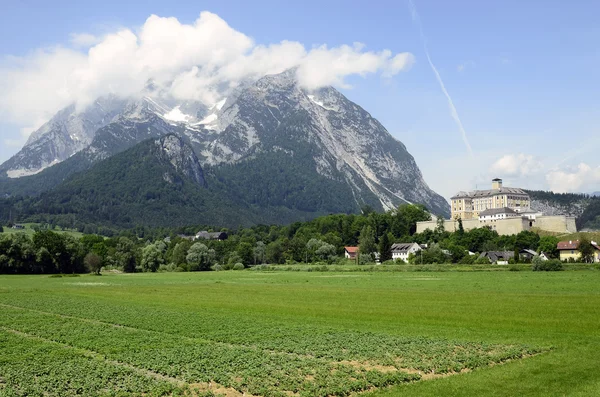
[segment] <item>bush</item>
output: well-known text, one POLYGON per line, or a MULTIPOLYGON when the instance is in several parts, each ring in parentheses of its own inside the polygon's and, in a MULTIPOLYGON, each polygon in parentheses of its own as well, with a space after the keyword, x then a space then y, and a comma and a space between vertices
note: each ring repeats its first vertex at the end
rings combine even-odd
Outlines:
POLYGON ((532 261, 532 271, 563 271, 563 265, 561 261, 557 259, 551 259, 546 261, 540 260, 542 259, 536 256, 532 261))
POLYGON ((491 263, 489 259, 490 258, 484 257, 478 257, 474 262, 474 264, 485 264, 489 265, 491 263))
POLYGON ((241 262, 240 264, 239 262, 235 264, 232 269, 235 270, 244 270, 245 268, 245 267, 241 262))
POLYGON ((223 266, 222 266, 218 264, 214 265, 210 268, 214 271, 222 271, 224 270, 223 266))

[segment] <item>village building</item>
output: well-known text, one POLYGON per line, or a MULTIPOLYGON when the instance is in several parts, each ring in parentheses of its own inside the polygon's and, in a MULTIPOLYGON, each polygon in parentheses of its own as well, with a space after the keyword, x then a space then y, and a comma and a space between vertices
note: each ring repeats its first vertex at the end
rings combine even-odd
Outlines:
POLYGON ((478 258, 486 258, 490 260, 490 263, 494 264, 503 265, 507 265, 509 260, 514 257, 514 251, 490 251, 486 252, 482 252, 478 258))
POLYGON ((227 239, 228 237, 227 233, 223 232, 216 232, 200 231, 194 236, 194 240, 200 240, 198 239, 209 240, 215 240, 222 241, 227 239))
POLYGON ((422 249, 420 245, 416 243, 396 243, 391 246, 392 260, 401 260, 408 263, 408 258, 411 253, 414 254, 422 249))
POLYGON ((345 258, 350 259, 355 259, 358 253, 359 247, 353 246, 347 246, 345 247, 344 248, 345 254, 345 258))
POLYGON ((528 249, 521 249, 519 253, 520 258, 523 259, 527 260, 531 260, 538 255, 536 251, 528 249))
MULTIPOLYGON (((581 258, 581 254, 579 251, 579 240, 571 240, 569 241, 562 241, 557 244, 557 248, 560 254, 560 261, 566 261, 572 260, 579 261, 581 258)), ((593 262, 600 262, 600 245, 596 242, 592 240, 591 244, 594 249, 593 262)))

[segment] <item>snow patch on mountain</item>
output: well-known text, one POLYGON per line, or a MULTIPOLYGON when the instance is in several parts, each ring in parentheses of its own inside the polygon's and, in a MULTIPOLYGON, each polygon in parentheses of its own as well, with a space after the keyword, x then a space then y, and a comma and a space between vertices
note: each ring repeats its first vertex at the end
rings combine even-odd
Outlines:
POLYGON ((186 123, 193 119, 193 116, 188 115, 183 113, 180 109, 180 106, 177 106, 171 110, 161 116, 167 120, 184 123, 186 123))

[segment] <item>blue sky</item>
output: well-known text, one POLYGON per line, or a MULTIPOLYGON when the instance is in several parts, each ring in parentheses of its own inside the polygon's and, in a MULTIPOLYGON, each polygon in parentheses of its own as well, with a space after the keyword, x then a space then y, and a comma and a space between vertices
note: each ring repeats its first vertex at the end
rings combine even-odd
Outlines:
MULTIPOLYGON (((71 46, 72 34, 88 33, 99 37, 126 27, 136 32, 152 13, 162 17, 175 17, 183 24, 192 24, 204 9, 216 14, 234 29, 252 38, 256 44, 268 45, 286 40, 302 43, 307 49, 324 44, 331 48, 356 42, 365 43, 367 52, 389 49, 393 54, 408 52, 414 54, 415 64, 390 78, 382 78, 380 74, 350 75, 343 80, 352 87, 342 92, 378 118, 391 134, 404 143, 415 158, 430 186, 448 198, 455 191, 487 186, 492 176, 502 177, 509 185, 563 191, 600 191, 600 46, 599 3, 594 1, 448 1, 414 0, 432 61, 455 106, 473 152, 469 154, 440 85, 427 59, 417 23, 412 17, 408 1, 370 2, 322 1, 284 2, 278 1, 228 2, 178 1, 107 1, 97 2, 65 1, 23 1, 4 4, 0 19, 0 73, 5 73, 7 62, 14 69, 16 59, 27 59, 40 49, 71 46)), ((20 131, 26 125, 3 115, 0 125, 0 161, 4 161, 17 151, 24 138, 20 131)))

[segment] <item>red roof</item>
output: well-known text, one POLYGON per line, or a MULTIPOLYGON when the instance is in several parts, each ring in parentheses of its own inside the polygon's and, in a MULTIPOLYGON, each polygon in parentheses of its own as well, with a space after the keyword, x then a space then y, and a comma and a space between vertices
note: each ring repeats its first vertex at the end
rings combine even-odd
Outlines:
MULTIPOLYGON (((557 249, 560 250, 574 250, 578 249, 579 244, 579 240, 572 240, 570 241, 562 241, 557 244, 557 249)), ((591 244, 595 249, 600 250, 600 246, 596 242, 592 241, 591 244)))
POLYGON ((346 246, 345 249, 348 253, 357 253, 359 249, 359 247, 346 246))
POLYGON ((572 241, 562 241, 557 244, 557 249, 560 250, 575 250, 578 248, 579 244, 579 240, 574 240, 576 241, 570 240, 572 241))

